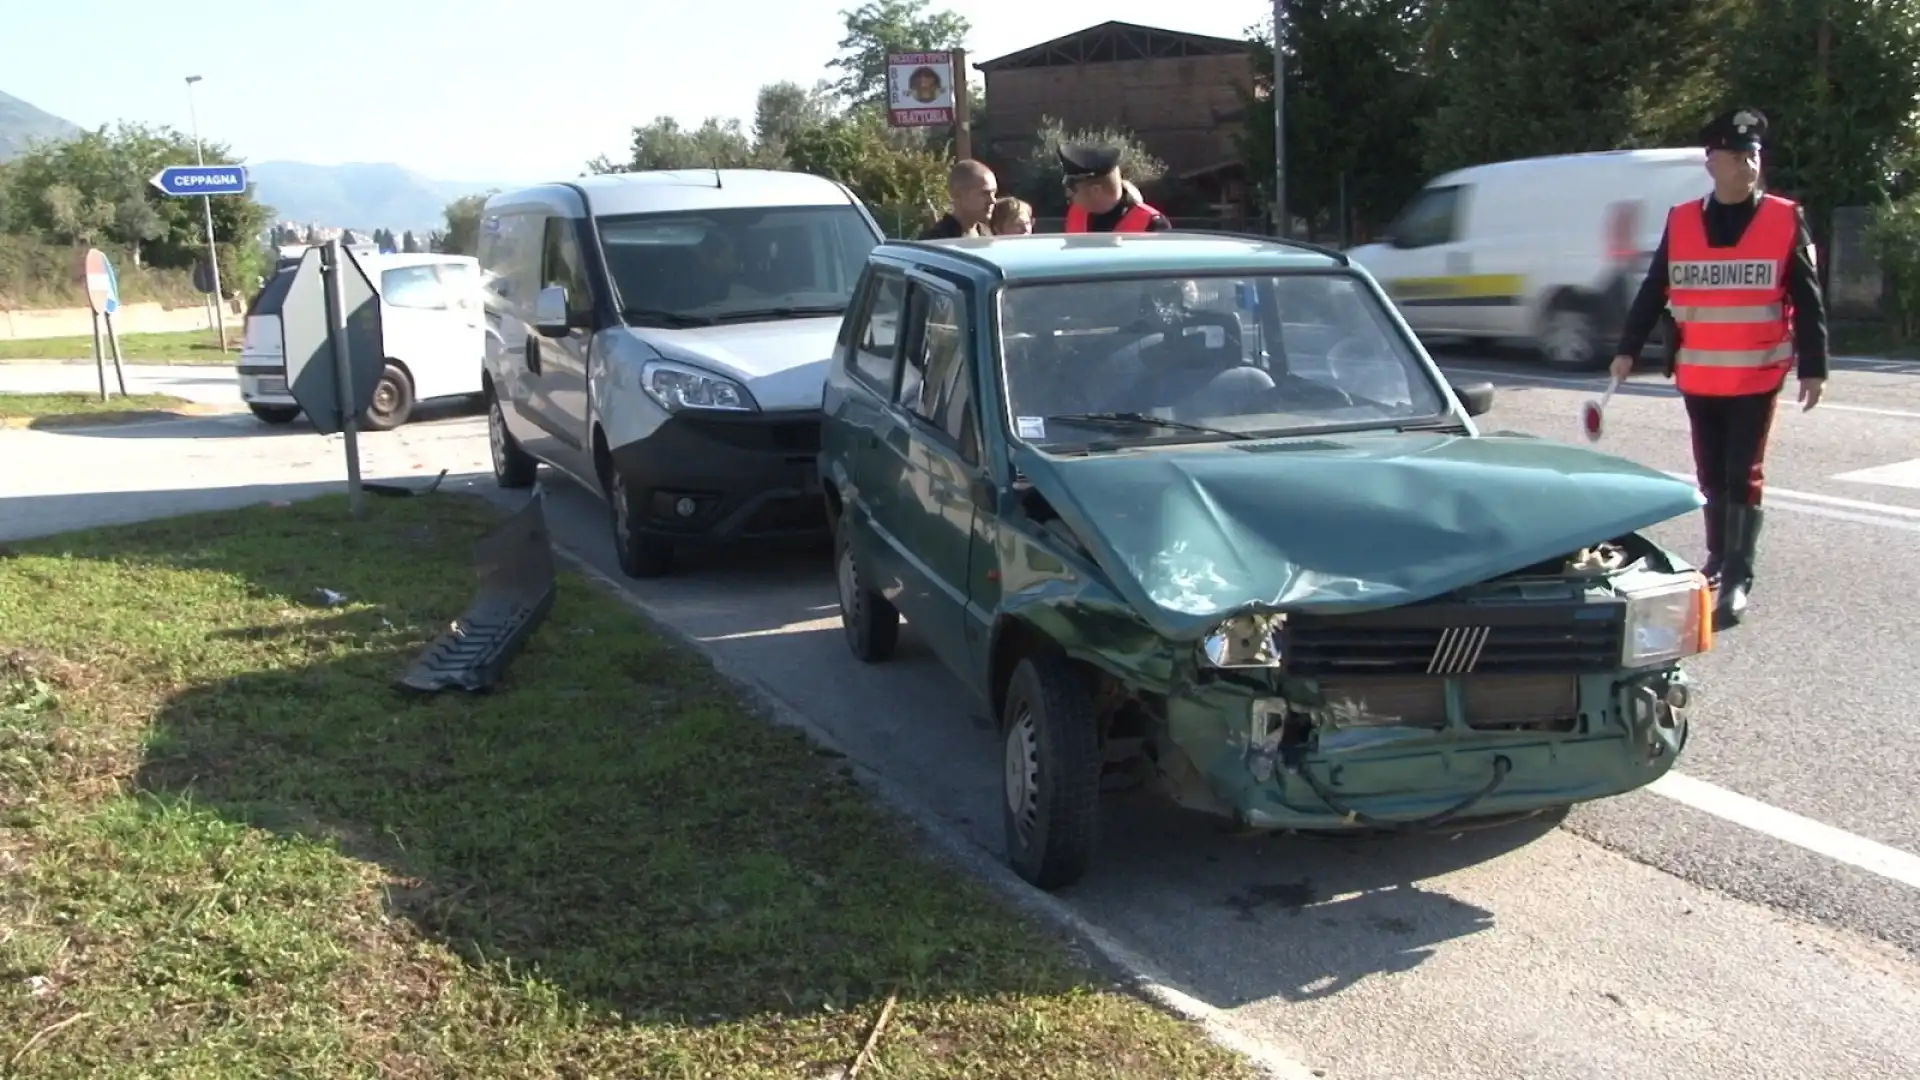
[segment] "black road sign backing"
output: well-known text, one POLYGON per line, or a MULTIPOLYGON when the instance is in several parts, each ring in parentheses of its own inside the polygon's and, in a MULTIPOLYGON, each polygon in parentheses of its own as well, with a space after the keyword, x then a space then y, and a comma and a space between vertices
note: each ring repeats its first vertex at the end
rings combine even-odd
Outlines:
MULTIPOLYGON (((344 429, 329 333, 329 315, 320 248, 309 248, 301 257, 279 310, 289 391, 316 430, 325 436, 344 429)), ((370 279, 350 251, 344 251, 338 276, 344 309, 353 398, 345 415, 358 417, 368 408, 385 365, 379 297, 370 279)))

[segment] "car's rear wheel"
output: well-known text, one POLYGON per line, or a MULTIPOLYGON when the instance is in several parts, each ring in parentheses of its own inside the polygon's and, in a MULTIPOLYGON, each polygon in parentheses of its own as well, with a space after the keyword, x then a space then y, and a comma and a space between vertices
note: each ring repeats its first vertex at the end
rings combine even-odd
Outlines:
POLYGON ((851 651, 861 662, 876 663, 890 659, 897 645, 899 626, 899 614, 892 604, 867 584, 853 551, 850 535, 849 512, 843 511, 839 516, 835 532, 835 550, 836 572, 844 632, 851 651))
POLYGON ((498 486, 505 489, 516 489, 529 487, 536 481, 538 462, 520 446, 507 427, 502 406, 495 392, 490 391, 486 393, 488 421, 488 431, 492 464, 498 486))
POLYGON ((298 406, 278 406, 253 404, 248 407, 255 417, 264 423, 277 426, 289 424, 299 417, 301 410, 298 406))
POLYGON ((407 373, 397 365, 389 363, 385 366, 363 419, 366 429, 377 431, 391 430, 405 424, 411 416, 415 402, 413 385, 407 373))
POLYGON ((1086 684, 1063 657, 1040 655, 1024 658, 1011 675, 1003 709, 1003 809, 1009 862, 1020 876, 1040 888, 1051 890, 1074 883, 1087 873, 1096 846, 1102 764, 1096 718, 1086 684))
POLYGON ((639 508, 633 505, 631 487, 618 468, 609 470, 608 497, 616 555, 622 571, 630 577, 640 579, 664 576, 673 569, 675 552, 671 543, 645 534, 641 531, 644 521, 639 508))

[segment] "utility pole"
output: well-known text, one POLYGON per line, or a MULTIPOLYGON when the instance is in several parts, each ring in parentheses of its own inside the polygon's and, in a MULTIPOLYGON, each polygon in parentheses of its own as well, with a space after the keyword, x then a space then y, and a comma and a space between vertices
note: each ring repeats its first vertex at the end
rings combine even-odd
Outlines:
MULTIPOLYGON (((204 221, 210 262, 210 276, 213 289, 215 324, 220 350, 224 353, 228 351, 224 322, 224 296, 221 284, 213 217, 211 210, 211 196, 203 196, 204 221)), ((191 127, 196 146, 196 165, 205 166, 203 145, 198 130, 194 86, 203 79, 199 74, 184 77, 188 92, 191 127)))
POLYGON ((1273 0, 1273 47, 1272 100, 1274 108, 1275 184, 1272 211, 1276 236, 1290 238, 1291 218, 1287 208, 1285 130, 1285 83, 1286 63, 1284 54, 1283 37, 1287 11, 1286 0, 1273 0))

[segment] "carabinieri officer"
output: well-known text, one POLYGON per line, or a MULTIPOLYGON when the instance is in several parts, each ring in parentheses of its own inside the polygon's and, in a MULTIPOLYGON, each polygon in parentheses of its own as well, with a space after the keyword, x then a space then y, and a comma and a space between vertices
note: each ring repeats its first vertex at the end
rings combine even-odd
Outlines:
POLYGON ((1065 231, 1069 233, 1099 232, 1145 232, 1170 230, 1173 224, 1162 212, 1143 201, 1137 188, 1122 177, 1120 168, 1121 152, 1114 148, 1064 145, 1057 150, 1069 203, 1065 231))
POLYGON ((1746 107, 1716 118, 1700 132, 1714 193, 1673 207, 1646 277, 1629 312, 1610 374, 1626 380, 1665 306, 1670 307, 1678 338, 1668 373, 1677 383, 1687 411, 1698 484, 1706 500, 1707 575, 1716 587, 1716 625, 1739 622, 1755 580, 1755 551, 1762 524, 1763 462, 1778 395, 1797 358, 1800 405, 1809 411, 1820 401, 1828 371, 1828 336, 1811 235, 1799 205, 1760 190, 1760 150, 1768 126, 1764 114, 1746 107))

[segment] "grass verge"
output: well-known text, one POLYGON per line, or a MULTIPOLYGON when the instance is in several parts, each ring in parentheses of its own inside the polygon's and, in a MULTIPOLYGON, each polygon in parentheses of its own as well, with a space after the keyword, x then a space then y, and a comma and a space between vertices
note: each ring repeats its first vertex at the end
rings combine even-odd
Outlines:
POLYGON ((368 520, 350 523, 339 498, 29 541, 0 556, 0 1072, 49 1078, 304 1076, 427 1077, 818 1077, 842 1075, 894 998, 865 1077, 1244 1077, 1250 1067, 1078 964, 1064 947, 998 904, 985 888, 925 857, 834 760, 797 734, 754 717, 704 663, 652 633, 620 602, 568 575, 555 610, 492 696, 403 699, 387 683, 471 598, 471 542, 497 517, 485 503, 445 497, 371 502, 368 520), (344 605, 319 606, 317 589, 345 593, 344 605))
POLYGON ((40 429, 143 421, 222 412, 219 408, 164 394, 115 394, 103 402, 94 392, 26 393, 0 392, 0 427, 28 427, 40 429))
MULTIPOLYGON (((132 333, 119 335, 123 362, 127 363, 211 366, 237 365, 242 335, 237 329, 230 329, 227 336, 231 351, 223 353, 218 346, 218 337, 213 330, 160 333, 132 333)), ((44 361, 67 362, 93 362, 93 339, 89 336, 46 338, 0 339, 0 363, 44 361)), ((229 322, 237 321, 239 316, 231 316, 229 322)))

